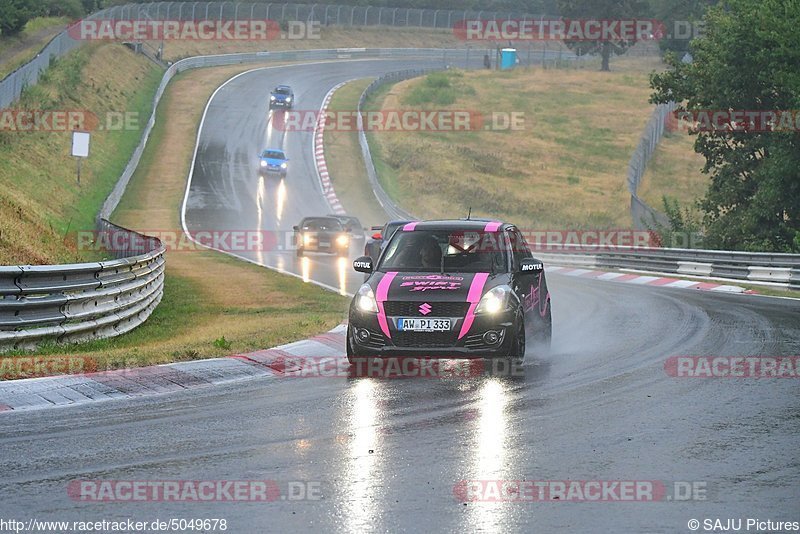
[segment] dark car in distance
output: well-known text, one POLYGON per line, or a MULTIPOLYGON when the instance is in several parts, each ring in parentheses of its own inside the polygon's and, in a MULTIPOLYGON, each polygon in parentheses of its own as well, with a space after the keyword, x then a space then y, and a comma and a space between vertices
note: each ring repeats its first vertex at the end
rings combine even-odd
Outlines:
POLYGON ((298 257, 302 257, 306 251, 327 252, 333 254, 345 255, 349 252, 350 234, 336 217, 305 217, 299 225, 293 227, 295 237, 296 253, 298 257))
POLYGON ((552 325, 549 294, 542 262, 534 258, 522 235, 513 224, 474 219, 411 222, 399 227, 390 238, 377 264, 369 255, 354 260, 354 270, 370 274, 350 304, 346 346, 348 360, 353 363, 363 358, 403 356, 433 358, 482 358, 501 357, 518 361, 524 358, 528 340, 535 340, 538 347, 549 347, 552 325))
POLYGON ((294 94, 292 88, 287 85, 277 85, 270 95, 269 109, 271 110, 276 108, 291 109, 294 104, 294 94))

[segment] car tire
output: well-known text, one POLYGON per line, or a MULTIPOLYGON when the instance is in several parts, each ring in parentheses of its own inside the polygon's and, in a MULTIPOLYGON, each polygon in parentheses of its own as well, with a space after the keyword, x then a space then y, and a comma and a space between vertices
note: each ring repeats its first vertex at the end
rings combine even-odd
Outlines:
POLYGON ((346 336, 346 356, 349 364, 352 365, 355 363, 355 359, 357 358, 354 353, 352 347, 350 340, 351 338, 351 330, 348 325, 346 336))
POLYGON ((296 250, 296 256, 299 258, 304 256, 304 250, 302 247, 298 247, 296 250))
POLYGON ((514 338, 511 342, 510 348, 507 354, 507 358, 512 362, 521 362, 525 359, 526 345, 526 340, 524 322, 524 318, 519 318, 519 326, 514 338))
POLYGON ((552 321, 551 308, 548 304, 546 315, 539 320, 538 328, 535 339, 537 349, 545 353, 549 352, 551 344, 552 334, 552 321))
POLYGON ((361 356, 356 354, 352 347, 351 341, 352 334, 351 327, 348 325, 346 336, 346 355, 348 362, 351 366, 356 364, 362 362, 368 363, 371 358, 367 356, 361 356))

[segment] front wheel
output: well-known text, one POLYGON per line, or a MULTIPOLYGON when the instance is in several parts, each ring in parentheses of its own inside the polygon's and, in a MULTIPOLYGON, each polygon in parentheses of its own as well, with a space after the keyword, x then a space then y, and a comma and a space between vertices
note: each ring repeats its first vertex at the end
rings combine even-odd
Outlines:
POLYGON ((516 362, 520 362, 524 360, 526 349, 526 338, 525 333, 524 320, 520 318, 518 328, 513 340, 512 340, 510 349, 508 352, 507 358, 511 361, 516 362))
POLYGON ((299 246, 296 250, 296 255, 298 258, 303 257, 304 253, 304 249, 300 247, 299 246))
POLYGON ((348 362, 351 366, 358 364, 362 362, 369 362, 370 358, 368 357, 356 355, 354 351, 351 343, 352 331, 349 325, 348 327, 346 337, 346 355, 348 362))

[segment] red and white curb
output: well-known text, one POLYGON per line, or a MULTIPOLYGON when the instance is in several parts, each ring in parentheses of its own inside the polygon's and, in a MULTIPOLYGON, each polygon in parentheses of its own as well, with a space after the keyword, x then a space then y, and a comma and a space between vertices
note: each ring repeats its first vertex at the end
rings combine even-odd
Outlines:
POLYGON ((341 325, 326 333, 309 339, 270 349, 227 357, 82 374, 14 380, 0 382, 0 412, 31 410, 78 405, 94 402, 146 397, 264 377, 282 376, 292 374, 282 360, 287 357, 345 358, 345 325, 341 325))
POLYGON ((349 82, 343 82, 333 87, 326 95, 321 106, 314 132, 314 141, 315 165, 322 189, 324 195, 334 214, 343 215, 346 213, 334 190, 328 171, 324 153, 324 131, 326 124, 326 112, 335 91, 349 82))
POLYGON ((695 281, 666 277, 642 275, 638 274, 615 272, 600 271, 588 269, 549 266, 545 268, 548 273, 552 272, 561 275, 572 276, 597 280, 620 282, 641 285, 674 288, 693 289, 707 291, 734 293, 744 293, 751 294, 756 292, 738 286, 717 284, 716 283, 695 281))

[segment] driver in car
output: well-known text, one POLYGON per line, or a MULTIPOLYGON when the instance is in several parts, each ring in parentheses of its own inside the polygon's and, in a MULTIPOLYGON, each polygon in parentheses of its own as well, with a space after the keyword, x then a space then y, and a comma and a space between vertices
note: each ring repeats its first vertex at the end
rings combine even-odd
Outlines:
POLYGON ((403 265, 416 268, 439 268, 442 256, 442 250, 437 240, 431 236, 420 235, 406 244, 402 253, 402 259, 399 263, 403 265))

